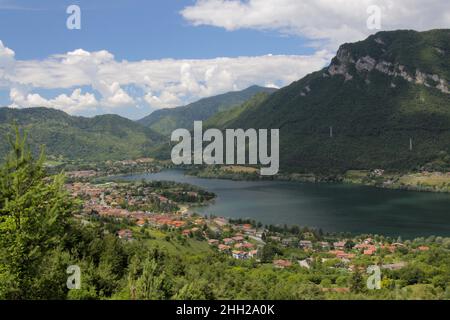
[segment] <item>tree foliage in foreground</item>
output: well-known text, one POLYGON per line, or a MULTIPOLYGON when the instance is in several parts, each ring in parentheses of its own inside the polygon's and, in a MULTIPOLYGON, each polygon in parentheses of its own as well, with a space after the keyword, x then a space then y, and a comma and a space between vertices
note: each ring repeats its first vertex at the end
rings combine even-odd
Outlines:
POLYGON ((12 149, 0 171, 0 297, 10 299, 37 298, 45 296, 52 291, 47 289, 53 279, 47 277, 54 272, 59 272, 57 265, 66 258, 61 253, 60 245, 65 236, 68 226, 68 219, 71 213, 72 202, 64 190, 63 175, 47 178, 43 169, 44 155, 42 151, 39 158, 35 160, 26 145, 26 135, 22 136, 16 127, 16 137, 9 136, 9 141, 12 149), (52 268, 48 269, 45 262, 52 261, 52 268))

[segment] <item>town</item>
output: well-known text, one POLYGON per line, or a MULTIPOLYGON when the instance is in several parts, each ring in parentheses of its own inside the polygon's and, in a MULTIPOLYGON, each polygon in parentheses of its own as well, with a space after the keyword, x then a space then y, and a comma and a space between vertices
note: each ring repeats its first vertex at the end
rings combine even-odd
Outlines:
MULTIPOLYGON (((213 216, 201 216, 195 213, 195 206, 204 204, 214 199, 214 194, 189 185, 170 182, 141 182, 110 182, 99 184, 84 182, 73 182, 66 185, 72 196, 81 200, 82 204, 76 217, 85 223, 98 220, 115 225, 114 232, 118 239, 127 242, 149 238, 154 234, 163 234, 165 242, 176 241, 183 245, 190 241, 194 241, 207 244, 211 253, 215 252, 228 257, 233 260, 248 261, 261 265, 271 264, 275 269, 309 270, 318 266, 349 275, 360 272, 365 272, 369 266, 376 265, 382 270, 396 271, 408 267, 407 255, 429 251, 431 246, 425 245, 426 239, 421 242, 397 239, 375 235, 357 236, 326 234, 319 230, 294 226, 264 226, 256 221, 239 219, 236 220, 213 216)), ((344 283, 332 285, 325 281, 325 289, 335 292, 350 292, 348 286, 344 283)), ((86 172, 71 172, 72 177, 85 178, 86 172)))

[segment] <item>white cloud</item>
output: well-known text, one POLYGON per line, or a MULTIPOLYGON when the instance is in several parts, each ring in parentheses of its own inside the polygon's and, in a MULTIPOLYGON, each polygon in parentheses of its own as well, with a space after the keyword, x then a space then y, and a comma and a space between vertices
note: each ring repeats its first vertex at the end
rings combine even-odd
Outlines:
POLYGON ((382 16, 382 30, 405 29, 426 30, 436 28, 447 28, 450 24, 450 2, 445 0, 303 0, 199 0, 193 5, 187 7, 181 11, 183 17, 195 25, 209 25, 224 28, 229 31, 240 29, 277 30, 283 33, 299 35, 315 41, 323 40, 334 49, 341 43, 360 40, 375 31, 367 29, 367 21, 368 17, 367 8, 372 5, 376 5, 381 8, 382 16))
POLYGON ((10 100, 13 107, 43 106, 61 109, 70 113, 85 114, 87 110, 97 109, 103 112, 119 112, 124 108, 142 108, 142 104, 152 108, 162 108, 179 106, 202 98, 234 90, 241 90, 253 85, 286 85, 326 65, 332 57, 328 51, 320 51, 308 56, 269 55, 264 56, 228 58, 177 60, 170 59, 133 61, 117 61, 112 54, 106 51, 88 52, 80 49, 64 54, 53 55, 43 60, 14 60, 14 52, 0 44, 0 76, 8 81, 0 82, 0 87, 10 89, 10 100), (62 90, 66 93, 47 99, 40 94, 38 90, 62 90), (4 61, 8 61, 9 69, 4 61))
POLYGON ((14 62, 15 52, 12 50, 4 46, 3 42, 0 39, 0 87, 3 86, 7 85, 9 82, 8 77, 9 75, 12 71, 14 67, 14 62))
POLYGON ((61 94, 52 99, 47 99, 36 93, 28 93, 17 88, 11 88, 10 93, 10 98, 12 103, 10 106, 14 108, 31 107, 43 107, 59 109, 69 113, 73 113, 90 110, 90 109, 98 107, 98 102, 94 95, 90 93, 83 94, 80 89, 74 89, 71 95, 61 94))

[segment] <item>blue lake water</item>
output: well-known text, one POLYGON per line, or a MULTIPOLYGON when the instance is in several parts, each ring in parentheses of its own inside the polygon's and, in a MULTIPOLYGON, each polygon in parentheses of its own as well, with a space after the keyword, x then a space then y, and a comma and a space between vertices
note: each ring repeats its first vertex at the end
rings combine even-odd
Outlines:
POLYGON ((126 180, 156 180, 173 181, 192 184, 217 194, 217 198, 214 203, 206 207, 200 207, 194 211, 200 213, 235 218, 250 218, 265 224, 282 225, 286 224, 315 227, 331 232, 349 232, 359 234, 366 233, 379 234, 409 238, 433 235, 450 236, 450 194, 426 193, 381 189, 359 186, 340 184, 322 184, 270 181, 237 181, 214 179, 202 179, 185 175, 182 170, 169 170, 154 174, 139 174, 122 177, 126 180))

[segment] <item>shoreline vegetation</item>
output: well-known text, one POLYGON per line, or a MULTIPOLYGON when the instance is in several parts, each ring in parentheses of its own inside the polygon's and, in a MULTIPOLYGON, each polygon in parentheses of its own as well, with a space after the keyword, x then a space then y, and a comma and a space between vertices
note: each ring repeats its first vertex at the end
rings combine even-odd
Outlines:
POLYGON ((428 172, 428 171, 405 173, 386 172, 382 169, 368 170, 349 170, 342 174, 325 174, 303 173, 281 173, 274 177, 263 177, 259 175, 259 170, 253 167, 237 166, 216 166, 212 167, 206 167, 188 168, 186 174, 200 178, 211 179, 248 180, 248 181, 263 180, 273 180, 312 183, 341 183, 389 189, 409 191, 424 192, 450 193, 450 172, 428 172))

